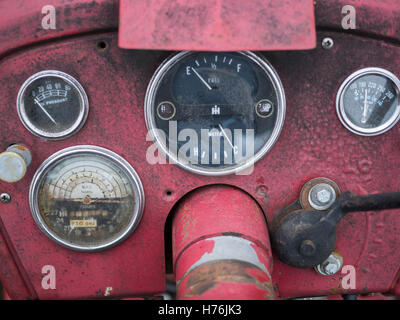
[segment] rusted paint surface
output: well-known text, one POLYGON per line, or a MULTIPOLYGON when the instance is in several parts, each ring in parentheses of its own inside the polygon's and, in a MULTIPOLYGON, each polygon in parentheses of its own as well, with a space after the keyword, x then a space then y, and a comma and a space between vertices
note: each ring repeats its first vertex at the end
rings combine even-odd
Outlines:
POLYGON ((194 192, 188 195, 183 202, 178 205, 177 213, 174 218, 173 238, 175 250, 173 258, 176 262, 178 253, 183 251, 185 247, 206 235, 211 236, 225 233, 240 235, 253 241, 258 241, 264 248, 269 248, 269 241, 267 228, 264 217, 260 212, 260 207, 253 199, 238 189, 222 185, 209 188, 205 188, 203 192, 194 192), (207 214, 200 215, 199 212, 206 212, 207 214), (246 220, 252 220, 251 224, 246 220))
POLYGON ((208 0, 200 2, 196 0, 152 0, 145 2, 130 0, 120 0, 119 35, 119 46, 123 48, 138 49, 214 51, 265 50, 291 50, 310 49, 314 48, 316 39, 315 30, 313 0, 284 0, 280 1, 268 0, 243 1, 237 0, 208 0))
POLYGON ((206 263, 200 266, 184 278, 181 285, 186 287, 184 296, 179 296, 180 299, 215 299, 215 297, 222 299, 233 299, 246 297, 248 299, 274 299, 274 291, 270 280, 262 270, 258 269, 253 265, 242 261, 228 261, 222 260, 222 261, 206 263), (251 289, 243 292, 243 288, 251 289), (214 290, 214 294, 209 292, 214 290), (219 293, 216 296, 215 291, 219 293))

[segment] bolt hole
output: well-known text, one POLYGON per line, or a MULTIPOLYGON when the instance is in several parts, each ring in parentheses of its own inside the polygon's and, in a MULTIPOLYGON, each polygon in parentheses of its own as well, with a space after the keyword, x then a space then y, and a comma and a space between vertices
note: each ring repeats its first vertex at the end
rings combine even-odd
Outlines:
POLYGON ((174 192, 172 190, 168 189, 164 191, 163 194, 162 198, 167 201, 171 201, 175 199, 174 192))
POLYGON ((104 41, 99 41, 97 44, 97 48, 100 50, 105 50, 107 47, 108 46, 106 42, 104 41))

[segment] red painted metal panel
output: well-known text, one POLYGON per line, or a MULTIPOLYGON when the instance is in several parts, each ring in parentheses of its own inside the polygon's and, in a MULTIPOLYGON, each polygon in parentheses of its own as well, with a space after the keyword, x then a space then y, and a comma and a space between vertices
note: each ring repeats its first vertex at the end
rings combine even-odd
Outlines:
MULTIPOLYGON (((103 297, 106 287, 112 287, 111 296, 153 295, 165 290, 164 223, 175 203, 187 193, 199 187, 211 184, 230 184, 247 192, 258 202, 270 223, 276 214, 297 198, 304 183, 314 177, 325 176, 336 181, 341 189, 363 194, 399 190, 400 128, 399 124, 383 135, 375 137, 362 137, 354 135, 344 129, 336 115, 334 104, 335 96, 340 83, 353 71, 368 66, 383 67, 400 76, 400 48, 387 42, 344 33, 322 32, 318 36, 318 44, 324 36, 333 37, 335 44, 332 50, 317 49, 309 52, 284 52, 264 53, 277 70, 285 87, 287 100, 287 115, 285 125, 278 142, 267 156, 256 164, 254 173, 250 176, 206 177, 193 175, 172 165, 151 166, 145 159, 146 149, 152 144, 147 141, 143 110, 144 92, 153 72, 170 52, 120 50, 117 44, 117 33, 101 34, 38 45, 2 60, 0 66, 1 100, 0 151, 16 141, 27 145, 33 153, 33 161, 25 178, 14 184, 0 183, 0 190, 9 192, 13 200, 8 205, 0 204, 0 218, 4 225, 0 247, 0 274, 9 294, 13 298, 71 298, 103 297), (28 199, 29 184, 35 171, 43 160, 56 151, 77 144, 96 144, 110 149, 120 154, 134 166, 143 181, 147 200, 143 220, 135 233, 121 245, 101 253, 90 254, 73 252, 53 243, 39 231, 30 214, 28 199), (80 81, 88 94, 91 107, 87 123, 79 133, 67 140, 50 142, 42 140, 29 134, 18 119, 15 102, 19 87, 31 74, 45 69, 58 69, 72 75, 80 81), (46 264, 53 264, 58 271, 57 290, 42 290, 41 285, 41 267, 46 264), (104 39, 109 46, 103 50, 98 48, 97 43, 104 39), (6 238, 13 246, 5 245, 6 238)), ((312 270, 301 270, 289 267, 274 259, 274 283, 281 297, 333 294, 348 292, 383 292, 391 290, 398 295, 400 291, 398 282, 400 255, 399 210, 376 213, 349 214, 339 223, 337 248, 344 258, 344 263, 356 266, 357 289, 348 291, 341 287, 341 273, 328 277, 320 276, 312 270)), ((80 14, 70 21, 75 31, 60 30, 44 32, 40 27, 40 9, 27 10, 41 1, 1 1, 0 52, 5 52, 30 43, 77 32, 108 28, 116 18, 114 1, 95 1, 104 4, 105 16, 94 14, 97 10, 81 8, 77 12, 86 12, 90 18, 87 27, 80 14)), ((381 9, 370 6, 369 19, 357 16, 364 33, 386 34, 392 38, 399 34, 397 24, 388 11, 397 16, 397 0, 381 2, 388 18, 373 15, 381 9)), ((339 22, 330 24, 323 21, 340 21, 340 1, 317 1, 317 17, 320 25, 339 27, 339 22)))
POLYGON ((19 47, 28 45, 38 42, 81 33, 90 32, 107 29, 116 29, 118 26, 118 1, 112 0, 84 0, 74 1, 54 0, 50 1, 46 0, 15 0, 11 1, 7 0, 0 0, 0 57, 5 53, 15 49, 19 47), (42 13, 42 8, 49 5, 53 6, 56 12, 55 19, 55 29, 44 29, 42 26, 42 19, 46 17, 47 10, 42 13))
MULTIPOLYGON (((112 296, 127 296, 154 294, 164 290, 164 226, 165 220, 176 201, 195 188, 211 184, 231 184, 246 191, 259 203, 270 223, 275 215, 298 197, 303 184, 314 177, 325 176, 336 181, 341 189, 363 194, 399 190, 400 125, 379 137, 360 137, 348 132, 337 118, 334 103, 336 91, 348 74, 362 67, 373 65, 385 68, 400 75, 400 51, 398 47, 378 41, 334 33, 323 33, 318 37, 331 36, 336 44, 330 52, 321 48, 311 52, 278 52, 266 54, 284 83, 287 99, 287 117, 281 136, 269 154, 255 165, 254 173, 249 176, 203 177, 192 174, 172 165, 150 165, 146 160, 146 150, 152 142, 145 142, 147 133, 143 113, 143 104, 146 87, 155 69, 170 53, 149 51, 130 51, 117 49, 116 33, 74 39, 35 48, 3 61, 0 68, 3 97, 0 103, 0 111, 4 125, 0 127, 0 150, 15 142, 22 142, 32 151, 33 161, 26 176, 15 184, 0 183, 0 189, 10 193, 14 200, 6 205, 0 204, 0 216, 22 266, 40 298, 71 298, 104 296, 106 287, 113 287, 112 296), (91 254, 74 252, 56 245, 41 233, 32 219, 28 205, 28 191, 31 178, 42 161, 57 150, 77 144, 93 144, 108 148, 120 154, 132 164, 142 179, 147 199, 143 220, 134 234, 122 244, 106 252, 91 254), (46 69, 58 69, 72 75, 80 81, 88 94, 91 107, 86 124, 78 134, 64 141, 44 141, 28 133, 18 118, 15 101, 20 86, 31 74, 46 69), (57 290, 41 290, 41 267, 46 264, 53 264, 59 271, 57 290), (104 39, 109 45, 105 50, 98 49, 97 43, 104 39)), ((355 265, 357 274, 357 289, 363 291, 388 291, 396 279, 400 259, 398 229, 400 214, 395 210, 391 212, 375 213, 349 214, 339 223, 337 248, 344 258, 345 264, 355 265)), ((340 285, 341 274, 325 278, 310 270, 299 270, 284 265, 275 259, 273 279, 282 297, 346 292, 340 285)), ((22 290, 18 282, 6 282, 7 288, 11 296, 22 290)))
MULTIPOLYGON (((71 298, 103 296, 107 286, 113 287, 112 295, 127 296, 157 293, 164 290, 164 226, 165 220, 176 201, 195 188, 210 184, 230 184, 242 189, 254 197, 265 213, 270 224, 276 214, 297 198, 304 183, 314 177, 325 176, 336 181, 341 189, 363 194, 399 190, 400 125, 383 135, 376 137, 360 137, 348 132, 337 118, 334 103, 336 91, 348 74, 360 68, 371 65, 387 68, 396 74, 400 74, 399 48, 379 41, 332 33, 324 33, 318 37, 331 36, 336 44, 330 52, 320 48, 311 52, 278 52, 266 54, 284 83, 287 99, 287 117, 281 136, 271 152, 256 165, 254 173, 249 176, 204 177, 191 174, 173 165, 150 165, 146 160, 146 150, 152 142, 145 142, 146 130, 143 112, 144 93, 154 70, 170 53, 149 51, 130 51, 118 49, 115 34, 107 34, 66 41, 35 48, 3 61, 0 67, 3 98, 0 102, 0 111, 5 125, 0 126, 1 151, 14 142, 22 142, 32 151, 33 161, 26 176, 15 184, 0 183, 0 189, 10 193, 14 200, 6 206, 0 203, 0 216, 25 271, 40 298, 71 298), (147 199, 143 220, 134 234, 121 245, 100 254, 77 253, 54 244, 39 231, 31 216, 27 201, 29 184, 34 172, 43 160, 56 151, 77 144, 96 144, 119 153, 131 163, 142 179, 147 199), (88 94, 91 107, 87 122, 80 132, 67 140, 49 142, 30 135, 18 119, 14 101, 20 86, 31 74, 44 69, 57 69, 67 72, 79 80, 88 94), (59 272, 57 291, 41 290, 41 267, 46 264, 54 264, 59 272), (109 44, 105 50, 98 49, 97 42, 104 40, 109 44)), ((345 264, 355 265, 357 274, 357 289, 363 291, 387 292, 396 280, 400 258, 398 230, 399 210, 390 212, 376 213, 349 214, 339 223, 337 248, 344 258, 345 264)), ((275 259, 273 279, 282 297, 347 292, 340 287, 342 274, 324 278, 311 270, 299 270, 284 265, 275 259)), ((7 289, 11 296, 22 289, 17 282, 7 282, 7 289)))
POLYGON ((353 6, 355 10, 356 28, 353 30, 349 29, 344 31, 366 34, 371 34, 377 36, 391 38, 400 41, 400 5, 398 0, 317 0, 315 6, 316 24, 320 27, 324 27, 342 30, 342 20, 348 12, 342 14, 342 8, 347 5, 353 6))
POLYGON ((214 51, 267 50, 290 50, 311 49, 315 47, 315 29, 313 0, 284 0, 280 1, 268 0, 245 1, 221 0, 209 0, 200 2, 196 0, 152 0, 148 1, 120 0, 119 35, 119 46, 123 48, 136 49, 179 50, 214 51))

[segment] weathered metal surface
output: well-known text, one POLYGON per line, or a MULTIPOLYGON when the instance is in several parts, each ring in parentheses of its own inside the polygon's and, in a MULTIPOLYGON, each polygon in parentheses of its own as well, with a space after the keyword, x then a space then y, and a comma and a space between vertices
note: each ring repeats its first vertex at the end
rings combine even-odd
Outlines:
POLYGON ((378 37, 386 37, 400 42, 400 7, 397 0, 354 0, 350 1, 346 0, 315 0, 315 9, 316 23, 319 28, 325 28, 341 30, 345 32, 363 34, 369 34, 378 37), (342 8, 349 5, 353 6, 355 10, 355 29, 350 29, 344 30, 342 27, 342 21, 350 11, 342 8))
POLYGON ((175 212, 172 229, 172 245, 174 268, 177 284, 177 299, 273 299, 275 295, 272 285, 271 273, 272 269, 272 255, 268 235, 267 225, 260 207, 250 196, 238 189, 228 186, 216 185, 197 189, 185 197, 178 205, 175 212))
POLYGON ((114 0, 81 0, 75 1, 55 0, 51 1, 43 0, 37 0, 33 1, 25 0, 18 0, 12 1, 0 0, 0 57, 9 52, 18 48, 40 42, 57 38, 101 30, 114 29, 118 29, 118 1, 114 0), (50 5, 54 7, 55 11, 55 29, 47 29, 43 28, 42 23, 43 18, 46 26, 49 11, 45 7, 50 5))
POLYGON ((284 0, 280 1, 266 0, 247 1, 217 0, 198 1, 194 0, 151 0, 146 2, 131 0, 120 0, 119 33, 119 46, 123 48, 136 49, 219 51, 268 50, 298 50, 315 48, 316 42, 313 0, 284 0))
POLYGON ((239 261, 217 261, 215 262, 203 264, 182 279, 178 291, 178 298, 186 300, 196 300, 200 299, 207 300, 267 300, 275 299, 275 296, 271 281, 262 270, 258 269, 254 265, 239 261))
MULTIPOLYGON (((379 66, 400 76, 400 48, 388 42, 354 35, 349 33, 321 32, 318 36, 318 45, 324 37, 331 37, 335 43, 332 49, 326 51, 320 47, 313 51, 263 53, 277 70, 284 85, 287 99, 287 112, 285 124, 278 142, 267 156, 256 164, 253 174, 249 176, 205 177, 193 175, 172 165, 149 165, 144 156, 151 142, 145 142, 146 132, 143 111, 143 103, 146 87, 155 69, 171 53, 151 51, 131 51, 118 49, 116 33, 101 34, 38 45, 2 60, 0 66, 0 83, 2 90, 0 108, 3 124, 0 128, 0 150, 5 150, 11 143, 24 143, 32 152, 33 159, 25 177, 15 184, 0 183, 0 192, 8 192, 13 200, 7 204, 0 203, 1 233, 9 245, 0 244, 0 277, 12 298, 71 298, 104 297, 107 288, 113 287, 109 297, 122 296, 152 295, 164 291, 164 222, 176 201, 192 190, 205 185, 222 183, 237 186, 250 194, 264 211, 270 224, 275 215, 297 199, 303 185, 312 178, 325 176, 335 181, 342 190, 349 190, 357 194, 369 194, 399 190, 400 128, 399 124, 385 134, 375 137, 362 137, 351 134, 341 124, 336 115, 334 103, 337 90, 344 79, 354 71, 367 66, 379 66), (56 151, 75 144, 96 144, 110 149, 120 154, 134 166, 143 182, 147 200, 143 219, 139 228, 126 242, 108 251, 94 254, 72 252, 53 243, 40 232, 32 219, 28 205, 28 189, 33 174, 43 160, 56 151), (91 108, 87 123, 77 135, 64 141, 51 142, 42 140, 29 134, 18 119, 15 103, 19 87, 31 74, 45 69, 56 69, 70 73, 81 82, 88 94, 91 108), (41 286, 42 277, 41 268, 49 264, 55 265, 57 272, 57 290, 44 290, 41 286)), ((356 289, 343 289, 342 284, 343 273, 328 277, 319 276, 313 269, 300 270, 290 267, 274 259, 273 282, 281 297, 313 296, 357 292, 400 292, 399 280, 400 242, 399 236, 400 210, 349 214, 338 224, 336 247, 343 256, 344 265, 354 265, 357 278, 356 289)), ((23 8, 31 1, 2 1, 1 5, 6 5, 6 10, 1 10, 1 54, 18 46, 40 41, 49 35, 40 28, 40 13, 22 19, 23 11, 11 10, 16 4, 23 8), (4 24, 4 16, 8 22, 15 18, 14 23, 4 24), (8 26, 21 25, 13 31, 8 26)), ((388 19, 381 13, 369 15, 370 24, 365 28, 374 28, 374 21, 387 22, 383 30, 390 30, 389 35, 398 35, 396 24, 399 20, 388 19)), ((339 8, 320 12, 318 8, 325 1, 317 1, 317 18, 329 15, 336 21, 339 8)), ((396 14, 397 0, 383 2, 396 14)), ((95 25, 108 21, 95 14, 95 25)), ((111 13, 112 19, 116 20, 117 14, 111 13)), ((367 34, 369 29, 358 29, 367 34)), ((79 18, 72 25, 79 25, 79 18)), ((115 12, 110 7, 106 12, 115 12)), ((91 31, 98 27, 88 27, 91 31)), ((89 13, 94 11, 81 9, 89 13)))

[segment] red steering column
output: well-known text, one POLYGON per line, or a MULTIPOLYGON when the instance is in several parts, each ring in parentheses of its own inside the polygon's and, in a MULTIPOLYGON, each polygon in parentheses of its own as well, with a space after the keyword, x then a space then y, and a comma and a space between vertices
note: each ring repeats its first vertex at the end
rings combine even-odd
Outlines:
POLYGON ((174 217, 172 232, 174 268, 177 282, 177 299, 275 299, 275 294, 271 280, 272 268, 272 257, 267 225, 263 214, 259 206, 250 196, 239 189, 223 185, 217 185, 197 189, 180 202, 174 217))

